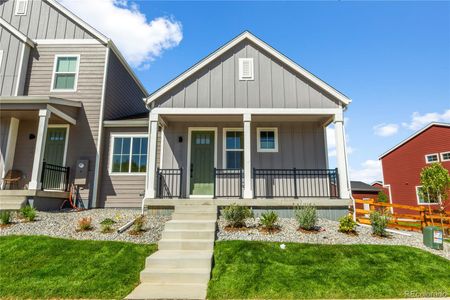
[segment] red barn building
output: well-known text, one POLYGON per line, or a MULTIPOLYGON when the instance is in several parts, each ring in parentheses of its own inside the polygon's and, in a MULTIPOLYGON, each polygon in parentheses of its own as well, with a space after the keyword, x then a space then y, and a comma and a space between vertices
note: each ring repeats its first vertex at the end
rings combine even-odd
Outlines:
MULTIPOLYGON (((435 162, 440 162, 446 169, 450 170, 450 124, 446 123, 432 123, 427 126, 385 153, 380 158, 382 166, 384 185, 388 189, 390 202, 394 204, 401 204, 414 206, 423 205, 430 205, 436 208, 435 199, 426 200, 420 197, 418 192, 420 188, 420 173, 423 168, 435 162)), ((410 213, 412 212, 399 209, 393 209, 398 213, 410 213)))

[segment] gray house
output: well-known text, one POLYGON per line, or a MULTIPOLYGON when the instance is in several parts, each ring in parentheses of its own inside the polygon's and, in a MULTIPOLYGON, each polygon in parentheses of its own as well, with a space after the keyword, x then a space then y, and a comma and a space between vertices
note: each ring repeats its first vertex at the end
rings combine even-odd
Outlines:
MULTIPOLYGON (((150 111, 147 181, 144 205, 159 207, 183 203, 205 202, 207 198, 217 205, 239 203, 255 207, 289 207, 301 203, 310 202, 322 208, 324 212, 334 218, 343 213, 349 204, 350 194, 345 143, 343 114, 351 100, 249 32, 244 32, 173 80, 150 95, 145 101, 150 111), (334 122, 336 139, 337 169, 329 169, 325 127, 334 122)), ((111 161, 113 167, 120 162, 115 158, 111 161)))
MULTIPOLYGON (((67 199, 70 183, 77 183, 80 205, 87 207, 103 206, 118 199, 140 202, 145 180, 141 180, 142 184, 134 190, 124 189, 124 181, 117 183, 102 173, 109 159, 104 155, 109 146, 110 134, 119 129, 105 127, 103 122, 148 112, 141 98, 148 96, 147 92, 112 41, 83 21, 54 0, 0 0, 0 172, 2 183, 0 208, 15 208, 23 204, 25 200, 33 198, 37 207, 58 207, 62 199, 67 199), (8 177, 16 180, 8 184, 8 177), (109 188, 109 184, 114 184, 116 188, 109 188)), ((140 124, 133 131, 147 132, 147 124, 140 124)), ((122 131, 129 131, 129 126, 122 131)))

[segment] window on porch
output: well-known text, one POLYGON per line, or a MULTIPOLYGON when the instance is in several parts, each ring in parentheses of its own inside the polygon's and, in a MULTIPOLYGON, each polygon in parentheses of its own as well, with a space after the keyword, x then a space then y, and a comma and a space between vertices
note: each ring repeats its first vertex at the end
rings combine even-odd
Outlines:
POLYGON ((225 169, 243 169, 243 155, 244 153, 243 133, 242 129, 225 129, 225 169))
POLYGON ((114 136, 113 139, 113 147, 111 163, 111 173, 126 173, 130 174, 135 173, 144 173, 144 175, 146 171, 147 155, 147 150, 148 138, 141 136, 132 136, 134 137, 126 136, 114 136))

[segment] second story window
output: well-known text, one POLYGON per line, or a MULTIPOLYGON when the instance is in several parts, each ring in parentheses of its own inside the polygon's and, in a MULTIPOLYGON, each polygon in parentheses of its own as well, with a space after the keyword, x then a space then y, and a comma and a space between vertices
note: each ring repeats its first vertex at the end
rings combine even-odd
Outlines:
POLYGON ((16 0, 15 13, 15 15, 21 16, 26 15, 27 12, 28 0, 16 0))
POLYGON ((426 163, 430 163, 428 164, 434 163, 439 161, 439 157, 438 154, 429 154, 425 155, 425 157, 426 163))
POLYGON ((52 91, 63 92, 72 92, 77 90, 77 84, 80 55, 56 55, 55 57, 54 70, 52 84, 52 91))

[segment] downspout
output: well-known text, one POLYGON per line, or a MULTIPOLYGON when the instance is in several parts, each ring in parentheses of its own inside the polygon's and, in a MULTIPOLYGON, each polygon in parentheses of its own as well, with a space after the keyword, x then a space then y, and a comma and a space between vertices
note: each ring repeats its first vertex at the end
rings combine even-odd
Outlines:
MULTIPOLYGON (((148 172, 146 172, 144 188, 144 192, 141 204, 141 214, 144 215, 145 201, 145 195, 147 194, 147 190, 148 172)), ((149 115, 148 113, 149 119, 147 131, 148 132, 149 132, 150 120, 150 113, 152 108, 150 106, 147 102, 147 98, 143 98, 142 100, 144 101, 145 105, 145 106, 149 111, 149 115)), ((147 160, 147 164, 146 168, 148 169, 148 158, 147 160)))
MULTIPOLYGON (((353 218, 355 222, 356 220, 356 205, 355 200, 352 194, 350 180, 349 167, 348 163, 347 150, 347 143, 346 134, 345 123, 345 119, 343 116, 343 128, 344 142, 345 162, 346 169, 347 173, 347 189, 349 192, 350 198, 352 202, 353 208, 353 218)), ((343 110, 344 112, 347 108, 347 105, 343 110)))

